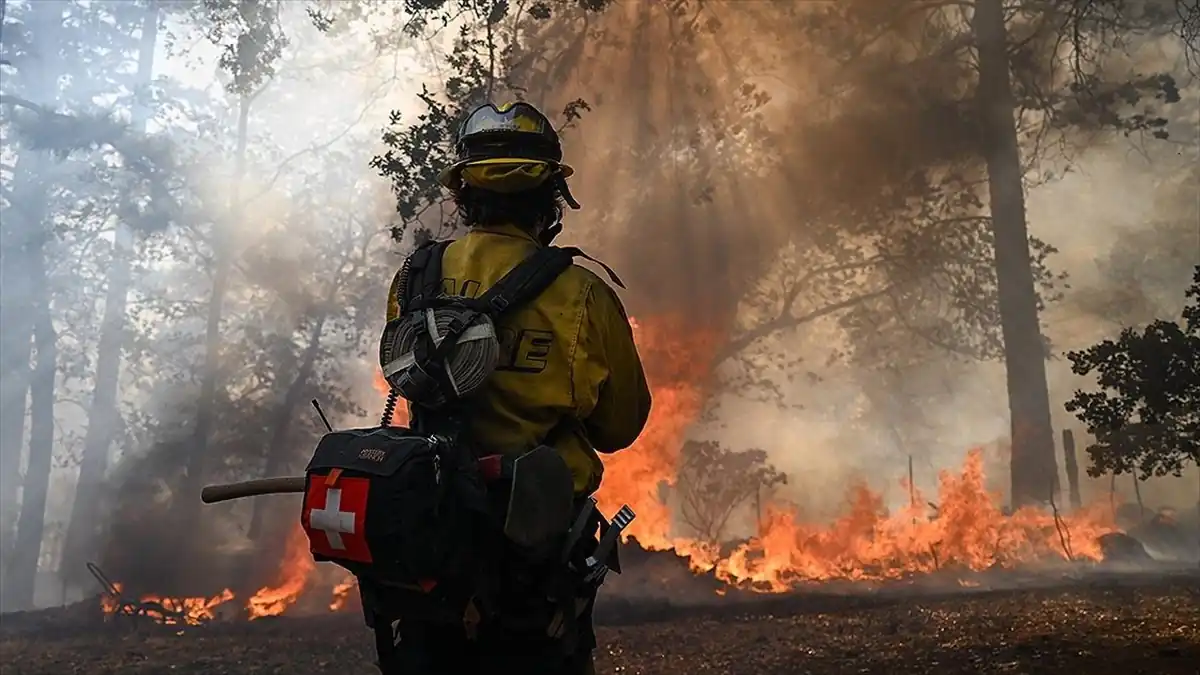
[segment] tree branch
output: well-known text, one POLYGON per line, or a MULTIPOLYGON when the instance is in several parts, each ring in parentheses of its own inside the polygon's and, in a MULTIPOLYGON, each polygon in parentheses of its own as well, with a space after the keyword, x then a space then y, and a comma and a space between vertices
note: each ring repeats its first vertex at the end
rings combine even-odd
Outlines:
POLYGON ((258 193, 242 201, 243 206, 251 203, 269 193, 293 161, 306 155, 315 153, 327 149, 345 137, 359 125, 375 103, 381 99, 385 84, 376 89, 371 98, 361 109, 356 119, 340 132, 323 142, 314 144, 298 151, 280 161, 273 175, 258 193))
POLYGON ((781 315, 775 319, 765 322, 729 341, 717 355, 715 363, 720 364, 744 350, 757 341, 779 331, 790 329, 859 305, 871 300, 885 296, 893 290, 896 286, 889 286, 883 289, 844 300, 799 316, 781 315))

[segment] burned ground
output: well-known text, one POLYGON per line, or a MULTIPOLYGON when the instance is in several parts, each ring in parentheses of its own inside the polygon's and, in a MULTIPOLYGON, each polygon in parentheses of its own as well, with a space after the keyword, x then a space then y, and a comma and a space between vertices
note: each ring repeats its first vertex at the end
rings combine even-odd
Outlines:
MULTIPOLYGON (((799 673, 997 673, 1107 675, 1197 675, 1200 665, 1200 571, 1113 576, 1104 575, 1007 590, 964 589, 939 595, 913 589, 867 593, 805 593, 753 600, 729 599, 700 607, 660 606, 651 610, 631 604, 609 605, 601 629, 597 672, 650 674, 715 673, 767 675, 799 673)), ((371 637, 356 616, 350 614, 218 623, 181 631, 147 624, 136 628, 85 620, 83 609, 6 618, 1 629, 0 658, 6 675, 129 674, 371 673, 371 637)))

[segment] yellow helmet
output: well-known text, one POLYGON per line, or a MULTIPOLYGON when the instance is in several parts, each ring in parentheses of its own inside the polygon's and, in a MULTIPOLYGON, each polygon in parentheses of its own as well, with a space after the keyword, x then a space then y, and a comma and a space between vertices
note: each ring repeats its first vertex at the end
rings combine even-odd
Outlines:
POLYGON ((459 130, 455 148, 458 160, 439 174, 439 183, 455 191, 465 184, 499 193, 517 193, 535 188, 550 180, 562 180, 572 175, 574 170, 562 162, 562 149, 559 137, 548 118, 533 105, 523 102, 512 102, 497 106, 490 103, 478 107, 463 122, 459 130))

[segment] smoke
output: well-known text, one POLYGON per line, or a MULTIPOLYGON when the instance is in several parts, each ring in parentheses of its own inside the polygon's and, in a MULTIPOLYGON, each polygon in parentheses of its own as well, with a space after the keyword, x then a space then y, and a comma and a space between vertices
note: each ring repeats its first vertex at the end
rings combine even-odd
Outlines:
MULTIPOLYGON (((599 248, 630 284, 626 300, 634 316, 680 315, 697 330, 715 330, 736 344, 784 307, 790 286, 811 270, 839 262, 860 264, 858 271, 803 288, 792 312, 801 315, 853 300, 854 291, 910 282, 925 271, 917 264, 867 265, 872 254, 912 254, 962 232, 939 225, 986 214, 976 198, 987 199, 981 137, 971 94, 975 75, 964 17, 949 11, 909 12, 906 3, 838 3, 838 8, 796 3, 710 3, 677 11, 650 3, 621 3, 600 17, 562 19, 561 32, 603 31, 620 39, 553 52, 556 95, 545 93, 548 108, 578 96, 593 104, 579 130, 567 133, 567 155, 577 170, 571 185, 585 208, 570 221, 565 236, 599 248)), ((788 495, 817 517, 840 510, 847 479, 864 477, 896 506, 909 498, 899 484, 913 455, 917 487, 932 493, 938 469, 957 466, 969 446, 985 445, 990 488, 1006 493, 1008 415, 1003 366, 941 351, 910 332, 897 343, 891 325, 868 326, 857 335, 848 331, 845 312, 834 312, 719 355, 708 420, 691 431, 734 448, 761 447, 792 477, 788 495), (876 328, 889 349, 881 367, 852 357, 876 328), (790 376, 762 374, 787 364, 790 376)), ((1131 292, 1113 266, 1131 268, 1163 308, 1177 304, 1199 254, 1195 173, 1179 174, 1197 158, 1195 87, 1185 87, 1184 100, 1169 109, 1171 143, 1100 132, 1094 123, 1057 130, 1046 113, 1030 112, 1022 119, 1023 153, 1031 164, 1028 216, 1030 234, 1058 249, 1046 265, 1067 280, 1043 291, 1052 301, 1043 318, 1057 358, 1048 366, 1056 428, 1075 428, 1082 453, 1087 435, 1058 405, 1084 383, 1070 374, 1062 354, 1115 333, 1118 326, 1081 307, 1087 297, 1113 300, 1131 292), (1134 264, 1167 256, 1169 266, 1134 264)), ((1186 83, 1182 59, 1166 38, 1143 43, 1098 65, 1106 75, 1169 71, 1186 83)), ((1018 95, 1033 97, 1069 82, 1065 59, 1043 69, 1028 67, 1018 76, 1018 95)), ((1054 41, 1035 37, 1038 25, 1022 24, 1011 27, 1027 61, 1058 59, 1054 41)), ((966 323, 944 308, 960 297, 953 292, 916 304, 913 313, 946 323, 966 323)), ((1194 500, 1195 480, 1184 478, 1190 489, 1168 499, 1194 500)), ((998 328, 986 318, 973 328, 998 328)))
MULTIPOLYGON (((946 166, 972 153, 977 145, 953 99, 965 70, 950 60, 915 59, 898 45, 843 68, 817 49, 802 46, 811 35, 814 10, 759 3, 752 6, 717 3, 682 17, 658 6, 629 3, 601 16, 599 30, 628 37, 623 41, 582 50, 559 86, 565 94, 597 102, 581 133, 568 137, 569 152, 580 169, 577 192, 596 208, 583 212, 579 226, 622 263, 643 291, 634 295, 635 311, 667 311, 690 305, 699 319, 718 318, 728 323, 785 240, 817 245, 822 236, 853 233, 877 225, 860 221, 897 197, 894 192, 923 169, 946 166)), ((900 25, 895 41, 906 37, 900 25)))
MULTIPOLYGON (((936 470, 957 465, 970 445, 988 445, 991 475, 1002 473, 1008 413, 1002 367, 946 353, 892 324, 861 327, 890 310, 871 294, 899 286, 918 328, 959 323, 954 292, 929 294, 914 252, 933 251, 928 267, 949 268, 945 243, 965 232, 951 223, 979 215, 980 138, 969 94, 974 66, 966 55, 963 18, 949 11, 901 14, 901 3, 706 3, 676 13, 668 3, 620 2, 599 15, 562 12, 528 41, 545 59, 517 74, 529 98, 551 111, 582 97, 592 108, 564 137, 574 193, 585 208, 569 215, 563 239, 590 248, 618 269, 630 289, 623 299, 634 317, 672 316, 678 331, 711 333, 742 349, 721 351, 700 369, 713 377, 708 415, 691 433, 735 448, 760 447, 790 476, 789 495, 817 517, 837 512, 850 479, 868 479, 892 506, 908 498, 898 486, 912 455, 918 487, 932 493, 936 470), (812 319, 747 339, 785 308, 812 319), (865 359, 862 347, 878 332, 884 355, 865 359), (853 323, 845 310, 821 312, 842 303, 864 310, 853 323), (843 267, 806 282, 808 272, 843 267)), ((228 234, 236 273, 224 307, 224 353, 206 462, 214 481, 298 470, 317 430, 306 401, 319 396, 339 424, 369 423, 375 404, 368 354, 396 258, 383 237, 392 215, 391 196, 367 166, 388 111, 418 112, 420 83, 438 80, 410 44, 382 44, 368 30, 316 33, 299 3, 284 3, 283 31, 292 37, 273 78, 250 101, 244 167, 238 174, 237 97, 221 91, 220 48, 172 17, 173 44, 155 52, 155 110, 146 132, 169 141, 180 169, 166 231, 138 238, 139 261, 130 292, 131 340, 119 390, 125 433, 99 505, 108 526, 97 552, 110 575, 167 593, 213 592, 237 579, 252 587, 267 576, 260 551, 276 548, 296 500, 278 497, 255 540, 245 530, 253 504, 210 507, 186 537, 200 554, 183 555, 178 510, 197 497, 182 491, 202 389, 206 295, 212 282, 212 232, 228 234), (322 338, 297 405, 285 405, 319 321, 322 338), (271 448, 284 448, 282 461, 268 465, 271 448)), ((1137 309, 1153 299, 1155 316, 1170 315, 1200 250, 1196 189, 1195 89, 1186 89, 1175 144, 1150 143, 1135 151, 1131 138, 1072 137, 1072 173, 1029 188, 1030 232, 1060 250, 1047 263, 1072 283, 1043 317, 1058 354, 1115 332, 1110 302, 1137 309)), ((73 266, 79 251, 55 250, 60 304, 87 297, 85 326, 61 326, 64 337, 79 333, 81 370, 93 364, 104 287, 103 268, 86 277, 73 266)), ((63 455, 78 451, 91 379, 70 375, 54 412, 63 455)), ((75 458, 66 457, 51 481, 47 520, 64 524, 70 513, 75 458)), ((5 183, 56 177, 44 152, 5 170, 5 183)), ((1060 360, 1050 364, 1052 402, 1082 386, 1060 360)), ((1174 70, 1173 57, 1159 54, 1112 67, 1174 70)), ((4 482, 4 538, 20 487, 4 482)), ((58 64, 65 80, 86 81, 91 74, 70 60, 58 64)), ((1187 504, 1193 492, 1153 490, 1157 498, 1187 504)), ((73 92, 60 102, 67 111, 98 92, 73 92)), ((1030 158, 1046 138, 1030 134, 1022 147, 1030 158)), ((11 166, 16 141, 5 135, 2 159, 11 166)), ((49 102, 60 92, 29 90, 26 97, 49 102)), ((62 562, 81 583, 82 559, 62 562)), ((100 160, 95 154, 72 160, 77 170, 100 160)), ((5 245, 3 265, 12 265, 15 248, 5 245)), ((1043 73, 1038 85, 1063 78, 1043 73)), ((1059 427, 1073 423, 1057 409, 1059 427)))
MULTIPOLYGON (((11 213, 28 213, 37 197, 29 182, 49 187, 44 225, 65 234, 45 250, 60 346, 55 465, 50 480, 42 555, 60 559, 57 575, 71 582, 71 595, 98 591, 83 564, 93 560, 130 589, 185 594, 220 586, 253 587, 269 577, 296 505, 286 497, 260 505, 262 525, 253 535, 245 529, 255 505, 206 509, 190 531, 179 531, 199 499, 186 490, 188 457, 195 452, 194 431, 199 407, 211 405, 214 422, 204 455, 208 479, 223 480, 300 471, 319 429, 307 401, 318 397, 336 425, 368 424, 377 411, 368 358, 388 281, 398 262, 386 234, 394 203, 367 164, 378 147, 380 125, 392 109, 411 109, 413 84, 421 75, 414 50, 407 45, 379 46, 365 30, 329 36, 317 32, 300 4, 284 3, 279 25, 292 40, 267 80, 244 101, 223 89, 222 48, 171 7, 156 44, 145 134, 128 125, 129 108, 116 83, 100 80, 91 89, 36 87, 38 71, 27 66, 4 90, 73 115, 107 105, 96 118, 121 131, 117 141, 149 139, 171 151, 158 179, 168 192, 161 200, 132 188, 123 199, 158 209, 166 227, 135 235, 118 403, 122 420, 104 486, 92 508, 103 530, 85 551, 62 552, 92 396, 106 289, 111 283, 112 227, 132 216, 112 187, 123 168, 105 143, 57 157, 36 150, 15 116, 4 125, 5 184, 17 187, 6 204, 4 267, 20 262, 10 234, 11 213), (203 396, 206 316, 214 269, 214 247, 223 243, 234 263, 221 321, 222 350, 215 397, 203 396), (241 107, 248 109, 244 142, 238 143, 238 117, 241 107), (83 311, 64 311, 84 297, 83 311)), ((5 13, 27 30, 5 30, 6 53, 71 54, 77 44, 34 21, 42 14, 115 15, 123 31, 139 36, 120 3, 9 3, 5 13)), ((4 549, 9 550, 17 507, 36 497, 18 480, 4 483, 4 549)), ((63 83, 96 81, 89 53, 51 63, 63 83)), ((41 578, 37 603, 59 602, 61 585, 41 578)), ((6 282, 5 309, 35 300, 6 282)), ((4 323, 5 339, 15 339, 17 327, 4 323)))
MULTIPOLYGON (((367 163, 377 143, 378 123, 398 103, 391 90, 399 81, 392 54, 375 53, 363 35, 342 36, 337 43, 315 32, 302 12, 291 12, 283 25, 293 41, 318 40, 330 48, 286 52, 274 77, 251 102, 249 160, 241 177, 229 162, 194 175, 215 209, 201 209, 228 238, 236 273, 224 302, 223 348, 211 436, 205 447, 206 475, 211 482, 300 472, 322 429, 307 402, 316 397, 336 424, 368 425, 377 408, 367 357, 395 259, 386 232, 392 205, 385 188, 373 181, 367 163)), ((192 432, 202 400, 199 374, 204 370, 201 314, 187 337, 198 349, 186 364, 169 364, 181 374, 152 416, 157 430, 147 452, 126 458, 110 485, 113 510, 102 556, 113 578, 128 578, 161 593, 194 594, 229 587, 250 592, 272 581, 297 505, 295 496, 203 509, 197 529, 181 538, 176 530, 199 496, 183 491, 190 484, 182 470, 196 442, 192 432), (147 510, 144 504, 154 494, 166 507, 147 510)), ((164 293, 190 285, 205 289, 211 266, 186 269, 161 277, 158 290, 164 293)))
MULTIPOLYGON (((709 5, 682 16, 650 3, 622 3, 588 19, 588 29, 625 38, 572 44, 529 90, 537 102, 552 110, 579 96, 592 105, 577 129, 566 133, 567 157, 578 171, 571 183, 585 210, 569 216, 566 238, 594 247, 623 274, 631 289, 625 298, 633 315, 682 317, 681 330, 710 330, 736 343, 786 301, 769 290, 796 282, 798 270, 846 261, 859 267, 855 272, 805 289, 799 302, 815 312, 851 298, 840 288, 907 282, 914 273, 911 265, 868 265, 873 254, 912 253, 886 246, 924 246, 944 232, 913 223, 925 214, 912 200, 927 193, 930 182, 976 195, 983 179, 980 138, 969 93, 974 67, 964 56, 962 19, 942 13, 898 17, 898 9, 865 16, 868 26, 838 24, 839 16, 864 17, 861 6, 842 15, 770 3, 709 5), (830 46, 861 43, 861 33, 884 26, 883 35, 859 55, 832 53, 830 46), (834 30, 826 42, 813 44, 814 21, 834 30), (936 21, 943 32, 929 34, 927 22, 936 21)), ((913 455, 918 488, 932 493, 937 470, 957 465, 970 446, 986 445, 993 489, 1005 490, 1007 411, 1002 367, 925 348, 886 382, 871 365, 845 358, 857 345, 838 312, 770 335, 738 354, 720 353, 710 367, 717 376, 708 421, 693 428, 693 436, 715 438, 732 447, 763 447, 792 478, 790 494, 816 516, 838 512, 847 482, 866 477, 894 506, 908 499, 899 484, 913 455), (782 394, 763 398, 740 383, 780 353, 811 375, 783 382, 766 377, 782 394)), ((1084 283, 1092 254, 1081 255, 1079 243, 1110 250, 1144 218, 1187 223, 1186 199, 1170 203, 1148 196, 1142 210, 1122 199, 1127 215, 1106 229, 1091 225, 1087 235, 1068 221, 1091 209, 1115 217, 1121 210, 1099 208, 1095 197, 1141 181, 1148 194, 1159 188, 1147 176, 1170 176, 1161 163, 1120 159, 1129 142, 1093 134, 1071 137, 1075 172, 1030 190, 1030 232, 1063 251, 1049 262, 1074 282, 1071 294, 1047 313, 1047 329, 1056 346, 1082 346, 1105 333, 1072 331, 1064 310, 1085 289, 1110 295, 1101 282, 1084 283)), ((980 213, 974 200, 935 194, 934 217, 943 222, 980 213)), ((1061 401, 1078 385, 1060 363, 1051 365, 1053 400, 1061 401)), ((554 45, 555 32, 572 33, 583 16, 563 14, 534 44, 554 45)), ((1029 136, 1026 151, 1033 155, 1044 138, 1029 136)), ((267 99, 259 105, 270 114, 284 107, 267 99)), ((289 89, 279 100, 311 100, 289 89)), ((264 276, 290 280, 286 266, 264 276)), ((1038 85, 1063 75, 1034 73, 1038 85)), ((1182 289, 1186 276, 1162 281, 1182 289)), ((1148 151, 1168 155, 1178 148, 1167 146, 1148 151)), ((245 406, 229 415, 253 416, 245 406)))

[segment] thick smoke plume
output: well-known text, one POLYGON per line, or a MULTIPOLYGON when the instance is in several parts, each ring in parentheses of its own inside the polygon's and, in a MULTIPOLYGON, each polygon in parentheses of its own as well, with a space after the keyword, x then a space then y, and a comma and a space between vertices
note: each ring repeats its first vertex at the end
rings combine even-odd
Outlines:
MULTIPOLYGON (((180 5, 64 2, 6 3, 5 57, 21 56, 22 79, 5 80, 5 106, 13 93, 63 114, 57 118, 36 117, 41 107, 5 108, 5 184, 17 180, 14 200, 5 204, 5 267, 16 261, 13 241, 31 181, 59 181, 64 187, 47 201, 47 227, 64 234, 47 250, 56 308, 81 306, 54 318, 60 341, 55 466, 50 477, 43 554, 57 559, 57 570, 38 578, 37 603, 58 602, 99 590, 84 565, 93 560, 132 590, 193 595, 224 586, 253 589, 272 580, 296 508, 295 499, 201 510, 186 467, 197 450, 196 421, 201 407, 209 407, 214 421, 203 449, 206 480, 216 481, 300 471, 320 427, 307 402, 317 397, 336 424, 369 424, 379 407, 367 358, 391 273, 398 262, 386 238, 392 202, 367 165, 389 110, 408 107, 414 69, 397 67, 396 60, 419 61, 410 44, 376 45, 364 30, 332 39, 316 30, 302 7, 283 7, 277 26, 291 42, 248 94, 240 94, 221 56, 236 35, 210 31, 212 18, 180 5), (72 509, 97 353, 106 289, 114 284, 112 260, 128 255, 124 355, 117 393, 120 418, 111 465, 100 490, 72 509), (89 33, 75 42, 47 27, 57 15, 86 20, 115 17, 114 40, 132 38, 145 100, 137 98, 131 125, 126 98, 99 112, 89 98, 114 84, 94 76, 90 42, 109 38, 89 33), (213 396, 204 396, 206 320, 218 247, 233 261, 219 324, 221 351, 213 396), (68 521, 83 509, 98 528, 77 550, 63 550, 68 521), (140 183, 125 184, 123 157, 152 146, 156 152, 140 183), (39 65, 73 83, 94 83, 91 89, 36 87, 39 65), (122 231, 125 221, 151 216, 156 227, 122 231), (31 63, 26 54, 74 54, 78 57, 31 63), (141 18, 157 6, 159 29, 147 33, 141 18), (310 41, 324 46, 316 51, 294 48, 310 41), (113 250, 113 227, 124 247, 113 250), (340 96, 326 96, 333 81, 340 96)), ((8 553, 15 519, 5 500, 3 540, 8 553)), ((16 287, 6 283, 5 303, 14 303, 16 287)), ((33 500, 27 480, 19 504, 33 500)))
MULTIPOLYGON (((620 36, 553 51, 553 91, 532 87, 552 109, 577 96, 594 104, 577 131, 567 132, 568 154, 578 171, 572 187, 586 207, 570 223, 566 235, 598 246, 630 283, 629 306, 634 316, 672 315, 691 331, 713 331, 727 346, 716 351, 709 423, 692 431, 735 446, 768 448, 773 461, 799 479, 797 493, 819 513, 840 510, 844 480, 864 473, 896 502, 907 498, 898 485, 908 454, 917 456, 917 483, 931 489, 937 469, 958 464, 967 446, 990 444, 988 473, 998 479, 1006 469, 1007 414, 1002 366, 970 357, 999 357, 983 152, 991 140, 982 134, 973 94, 975 71, 966 17, 947 9, 914 10, 909 3, 706 3, 700 8, 622 2, 600 17, 564 19, 558 30, 620 36), (802 363, 803 378, 763 376, 783 363, 802 363), (896 312, 911 323, 896 326, 896 312)), ((1156 287, 1179 302, 1192 265, 1198 261, 1196 177, 1179 173, 1197 154, 1195 90, 1174 106, 1139 105, 1169 114, 1172 142, 1140 141, 1109 132, 1059 93, 1071 77, 1067 55, 1040 25, 1017 20, 1010 29, 1022 46, 1014 63, 1015 85, 1026 109, 1020 131, 1029 172, 1029 231, 1058 252, 1043 247, 1042 294, 1050 302, 1044 325, 1057 354, 1103 336, 1104 330, 1079 331, 1077 306, 1084 296, 1114 297, 1123 281, 1096 278, 1093 261, 1137 238, 1137 255, 1178 257, 1156 287), (1108 195, 1129 204, 1123 185, 1145 190, 1143 209, 1126 209, 1119 223, 1078 222, 1072 214, 1115 212, 1099 205, 1108 195)), ((1095 66, 1115 79, 1152 71, 1184 74, 1182 57, 1164 38, 1095 66)), ((1082 385, 1060 364, 1051 364, 1052 402, 1082 385)), ((1068 428, 1075 423, 1056 407, 1056 423, 1068 428)))

